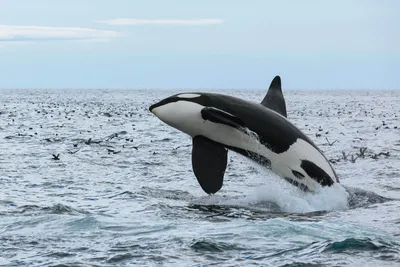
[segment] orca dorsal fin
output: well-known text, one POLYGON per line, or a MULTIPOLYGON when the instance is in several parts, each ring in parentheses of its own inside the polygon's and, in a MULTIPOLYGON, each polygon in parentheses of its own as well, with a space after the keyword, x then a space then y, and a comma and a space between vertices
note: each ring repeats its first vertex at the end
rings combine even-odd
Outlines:
POLYGON ((267 94, 262 101, 261 104, 262 105, 277 112, 285 117, 287 117, 286 106, 284 97, 282 92, 281 85, 281 80, 280 76, 275 76, 271 83, 268 91, 267 94))

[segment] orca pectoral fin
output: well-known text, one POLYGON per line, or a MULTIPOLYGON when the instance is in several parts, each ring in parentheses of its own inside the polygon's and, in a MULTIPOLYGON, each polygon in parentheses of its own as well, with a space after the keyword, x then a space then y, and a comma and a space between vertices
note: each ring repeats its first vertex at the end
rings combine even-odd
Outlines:
POLYGON ((287 117, 286 106, 284 97, 282 92, 281 85, 281 80, 280 76, 276 76, 272 81, 266 96, 264 98, 261 103, 264 106, 277 112, 282 115, 282 116, 287 117))
POLYGON ((245 127, 245 125, 240 119, 233 115, 229 113, 219 109, 212 107, 206 107, 201 110, 202 119, 203 118, 204 120, 208 120, 212 122, 223 124, 236 128, 241 128, 245 127))
POLYGON ((198 181, 203 190, 208 194, 214 194, 220 190, 223 184, 223 179, 227 164, 227 151, 222 145, 207 138, 203 136, 195 136, 193 139, 192 162, 193 170, 198 181))

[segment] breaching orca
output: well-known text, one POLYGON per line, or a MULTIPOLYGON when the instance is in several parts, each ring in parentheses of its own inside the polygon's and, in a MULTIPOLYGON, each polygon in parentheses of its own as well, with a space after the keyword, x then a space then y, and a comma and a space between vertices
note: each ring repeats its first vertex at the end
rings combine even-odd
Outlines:
POLYGON ((330 186, 340 181, 330 163, 319 149, 309 138, 287 119, 286 106, 281 87, 281 77, 275 76, 265 97, 260 104, 221 94, 192 92, 176 94, 150 106, 150 111, 167 124, 193 137, 192 166, 196 177, 203 190, 210 195, 219 191, 223 183, 223 179, 227 164, 227 157, 228 149, 237 152, 270 169, 287 181, 305 191, 315 192, 322 186, 330 186))

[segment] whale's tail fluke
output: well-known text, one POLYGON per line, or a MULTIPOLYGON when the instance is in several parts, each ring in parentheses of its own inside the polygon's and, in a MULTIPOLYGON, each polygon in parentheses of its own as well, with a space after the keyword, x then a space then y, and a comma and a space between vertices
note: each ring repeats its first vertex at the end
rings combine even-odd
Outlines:
POLYGON ((287 117, 286 106, 284 98, 281 87, 281 80, 280 76, 275 76, 271 83, 268 91, 266 96, 264 98, 261 103, 264 106, 277 112, 285 117, 287 117))

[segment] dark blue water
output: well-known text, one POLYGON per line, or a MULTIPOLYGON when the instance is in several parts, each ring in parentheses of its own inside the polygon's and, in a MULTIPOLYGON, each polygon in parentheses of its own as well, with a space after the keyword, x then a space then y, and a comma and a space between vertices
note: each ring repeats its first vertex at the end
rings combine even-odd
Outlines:
MULTIPOLYGON (((286 92, 288 117, 317 143, 334 165, 343 186, 325 189, 316 195, 305 195, 268 171, 231 152, 223 190, 211 197, 204 194, 191 170, 191 139, 184 134, 164 124, 148 111, 149 105, 178 91, 124 90, 0 90, 0 266, 279 266, 400 266, 400 143, 400 92, 358 91, 286 92)), ((259 102, 265 91, 219 91, 259 102)))

